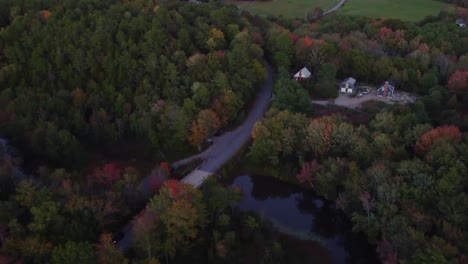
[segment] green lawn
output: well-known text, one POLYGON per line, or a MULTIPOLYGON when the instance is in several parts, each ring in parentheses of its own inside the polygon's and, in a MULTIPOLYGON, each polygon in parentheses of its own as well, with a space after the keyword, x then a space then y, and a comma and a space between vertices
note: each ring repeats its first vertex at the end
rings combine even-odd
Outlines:
POLYGON ((320 7, 325 10, 330 8, 334 6, 339 0, 274 0, 269 2, 247 1, 233 1, 231 0, 227 2, 237 5, 241 10, 245 10, 255 15, 266 16, 270 15, 277 16, 282 15, 287 18, 304 18, 306 12, 311 11, 316 7, 320 7))
POLYGON ((448 7, 449 5, 436 1, 430 0, 348 0, 342 8, 338 12, 338 14, 342 14, 366 16, 381 18, 394 18, 409 21, 417 21, 422 19, 428 15, 437 15, 444 7, 448 7))

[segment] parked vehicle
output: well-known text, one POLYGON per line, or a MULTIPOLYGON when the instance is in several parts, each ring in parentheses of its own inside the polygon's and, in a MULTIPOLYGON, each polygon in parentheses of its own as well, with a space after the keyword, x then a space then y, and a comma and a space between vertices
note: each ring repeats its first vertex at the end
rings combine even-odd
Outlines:
POLYGON ((120 241, 123 237, 124 236, 123 232, 119 232, 113 235, 113 243, 115 244, 120 241))
POLYGON ((222 129, 217 130, 214 134, 214 136, 220 136, 224 134, 226 132, 222 129))

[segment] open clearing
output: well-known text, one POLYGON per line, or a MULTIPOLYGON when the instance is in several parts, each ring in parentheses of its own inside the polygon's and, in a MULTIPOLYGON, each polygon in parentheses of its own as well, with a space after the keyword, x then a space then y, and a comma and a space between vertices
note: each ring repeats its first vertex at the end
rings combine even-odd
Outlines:
POLYGON ((431 0, 348 0, 338 12, 340 14, 366 16, 378 18, 393 18, 408 21, 418 21, 429 15, 437 15, 443 8, 451 6, 450 5, 431 0))
POLYGON ((226 2, 237 5, 241 10, 249 11, 252 15, 267 16, 271 15, 273 16, 277 16, 281 15, 286 18, 304 18, 306 13, 307 12, 312 11, 316 7, 320 7, 324 10, 330 9, 337 4, 340 0, 275 0, 266 2, 254 1, 233 1, 231 0, 226 2))

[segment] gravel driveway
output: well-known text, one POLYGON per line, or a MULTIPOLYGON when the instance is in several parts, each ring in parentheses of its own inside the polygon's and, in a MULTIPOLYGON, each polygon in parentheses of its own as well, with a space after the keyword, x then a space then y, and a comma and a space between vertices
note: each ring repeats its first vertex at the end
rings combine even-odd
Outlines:
POLYGON ((390 104, 398 103, 403 104, 410 103, 414 102, 417 98, 417 96, 404 92, 395 92, 395 96, 391 98, 384 97, 375 95, 377 91, 373 90, 368 94, 364 94, 361 98, 355 97, 349 97, 348 95, 340 93, 336 99, 328 101, 320 100, 312 100, 311 103, 325 106, 330 104, 349 108, 353 109, 361 107, 364 102, 371 101, 378 101, 390 104))

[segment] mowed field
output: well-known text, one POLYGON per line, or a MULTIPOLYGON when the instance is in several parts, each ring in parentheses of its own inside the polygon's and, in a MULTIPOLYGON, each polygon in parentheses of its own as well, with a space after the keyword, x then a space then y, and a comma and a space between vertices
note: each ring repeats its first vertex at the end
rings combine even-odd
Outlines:
POLYGON ((312 11, 316 7, 321 7, 324 11, 336 5, 340 0, 273 0, 268 2, 252 1, 234 1, 230 0, 226 2, 237 5, 241 10, 249 11, 252 15, 266 16, 270 15, 277 16, 281 15, 287 18, 304 18, 306 12, 312 11))
POLYGON ((451 6, 440 2, 431 0, 348 0, 338 12, 338 14, 342 14, 366 16, 378 18, 393 18, 408 21, 418 21, 429 15, 437 15, 443 8, 451 6))

